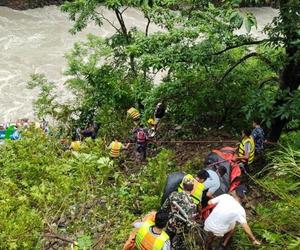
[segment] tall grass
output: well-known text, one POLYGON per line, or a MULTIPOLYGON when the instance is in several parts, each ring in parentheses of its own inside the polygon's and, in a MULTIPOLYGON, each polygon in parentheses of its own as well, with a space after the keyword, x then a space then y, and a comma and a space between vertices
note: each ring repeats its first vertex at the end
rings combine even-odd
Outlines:
MULTIPOLYGON (((277 149, 266 153, 269 164, 254 178, 255 186, 264 197, 257 205, 255 209, 255 216, 251 217, 249 221, 255 233, 263 243, 260 249, 300 249, 300 149, 291 141, 285 140, 283 144, 277 149)), ((239 229, 234 241, 234 249, 253 249, 249 242, 243 233, 239 229)))

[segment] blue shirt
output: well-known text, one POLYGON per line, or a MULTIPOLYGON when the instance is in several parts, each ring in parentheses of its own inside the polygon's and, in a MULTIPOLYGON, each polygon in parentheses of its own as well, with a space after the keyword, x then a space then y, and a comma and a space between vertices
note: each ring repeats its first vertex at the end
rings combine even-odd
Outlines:
POLYGON ((262 128, 261 127, 258 127, 254 128, 251 134, 255 142, 255 149, 257 153, 261 153, 263 149, 264 137, 264 132, 262 128))

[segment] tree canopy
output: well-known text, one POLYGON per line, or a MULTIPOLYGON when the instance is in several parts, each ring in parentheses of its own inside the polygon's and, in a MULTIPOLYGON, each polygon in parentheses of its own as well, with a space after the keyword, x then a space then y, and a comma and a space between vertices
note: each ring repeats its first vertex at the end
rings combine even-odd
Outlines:
MULTIPOLYGON (((299 1, 280 1, 279 15, 264 30, 266 38, 259 40, 251 36, 250 31, 258 26, 254 15, 240 9, 241 1, 237 0, 214 3, 210 1, 177 1, 173 0, 153 1, 122 1, 76 0, 67 2, 60 8, 68 14, 74 24, 70 31, 74 33, 81 31, 88 23, 93 22, 99 26, 108 23, 116 32, 110 37, 103 39, 90 35, 87 42, 77 43, 67 56, 69 67, 66 73, 71 78, 65 83, 74 94, 76 101, 70 106, 55 104, 56 110, 69 110, 64 112, 70 124, 89 122, 96 119, 101 120, 105 112, 117 118, 129 107, 137 103, 145 107, 145 120, 150 115, 156 102, 164 99, 168 104, 169 116, 173 123, 184 126, 189 131, 200 132, 204 126, 233 126, 238 129, 254 118, 262 119, 265 126, 270 129, 270 139, 277 141, 283 128, 298 128, 299 124, 299 58, 299 1), (145 21, 145 28, 129 27, 124 16, 130 8, 136 8, 143 14, 145 21), (109 20, 105 15, 104 8, 114 12, 116 20, 109 20), (237 32, 243 25, 247 33, 237 32), (157 32, 150 31, 149 27, 156 27, 157 32)), ((47 109, 38 114, 51 113, 47 109)), ((55 101, 52 97, 48 104, 55 101)), ((46 95, 44 100, 51 97, 46 95)))

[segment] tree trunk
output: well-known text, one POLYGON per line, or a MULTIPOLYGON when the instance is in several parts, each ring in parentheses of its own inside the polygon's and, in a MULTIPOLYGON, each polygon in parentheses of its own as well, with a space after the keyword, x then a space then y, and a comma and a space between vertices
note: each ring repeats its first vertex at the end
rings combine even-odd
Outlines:
MULTIPOLYGON (((283 69, 280 74, 280 82, 279 91, 288 90, 291 97, 293 96, 298 89, 300 84, 300 63, 299 52, 300 48, 292 42, 299 40, 299 35, 297 31, 297 25, 292 26, 293 22, 294 15, 292 13, 297 11, 293 7, 293 5, 289 5, 289 1, 283 0, 281 3, 280 14, 282 19, 282 23, 278 25, 283 25, 284 41, 286 52, 287 57, 286 62, 283 69)), ((279 116, 273 119, 271 128, 270 137, 271 140, 276 142, 280 137, 281 133, 285 126, 289 121, 289 119, 283 119, 279 116)), ((279 94, 273 109, 275 109, 286 104, 287 100, 282 98, 279 94)))

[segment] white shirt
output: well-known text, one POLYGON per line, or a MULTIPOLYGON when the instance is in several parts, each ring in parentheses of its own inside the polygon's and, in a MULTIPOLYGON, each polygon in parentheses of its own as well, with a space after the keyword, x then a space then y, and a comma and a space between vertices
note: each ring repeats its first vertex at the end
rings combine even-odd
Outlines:
POLYGON ((213 194, 219 189, 220 185, 220 180, 218 175, 215 171, 211 170, 206 170, 209 174, 210 177, 206 179, 204 183, 205 189, 208 189, 208 193, 209 191, 212 195, 213 194))
POLYGON ((243 224, 247 223, 245 210, 238 201, 234 199, 231 195, 227 194, 223 194, 211 200, 211 204, 217 204, 216 206, 206 220, 204 226, 205 231, 211 232, 217 236, 222 236, 231 230, 234 229, 236 222, 243 224))

